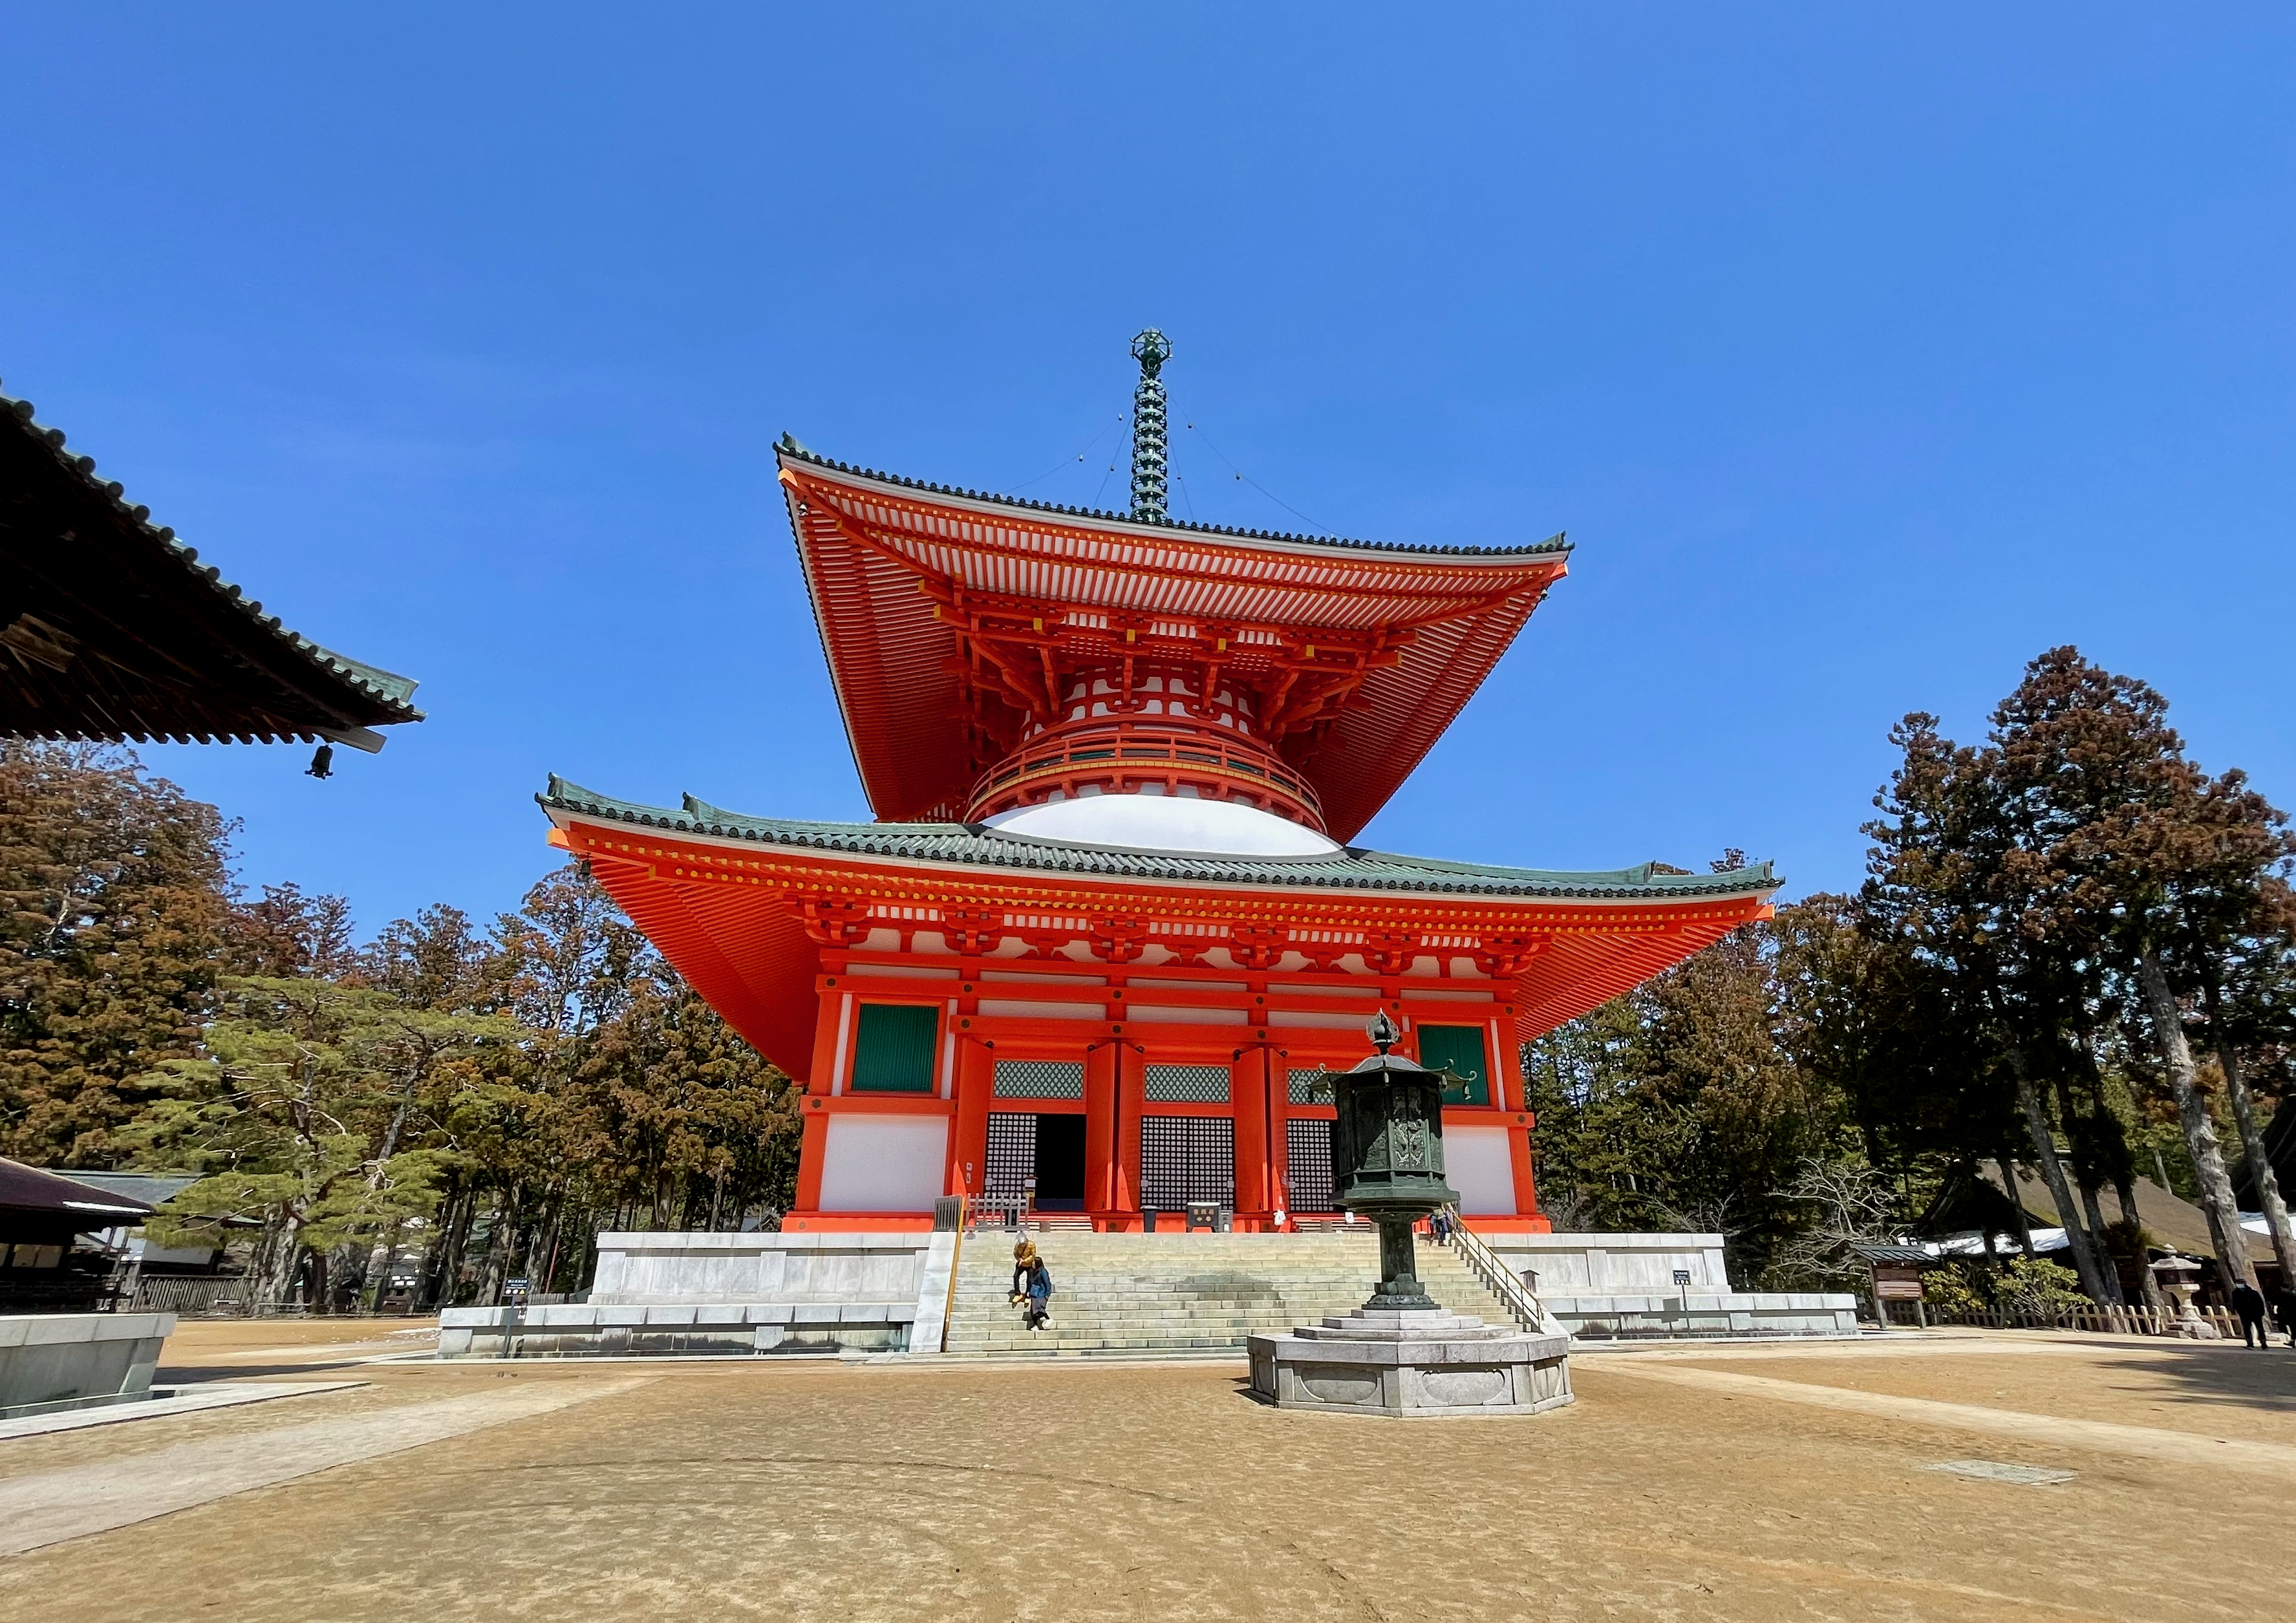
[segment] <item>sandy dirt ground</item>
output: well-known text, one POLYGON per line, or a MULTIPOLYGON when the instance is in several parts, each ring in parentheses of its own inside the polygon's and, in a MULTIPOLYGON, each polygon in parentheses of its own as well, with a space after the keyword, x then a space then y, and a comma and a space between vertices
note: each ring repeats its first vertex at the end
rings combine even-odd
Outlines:
POLYGON ((297 1369, 369 1382, 355 1390, 0 1443, 0 1511, 96 1529, 0 1561, 0 1619, 693 1618, 1014 1619, 2179 1619, 2282 1615, 2292 1589, 2284 1558, 2296 1493, 2296 1353, 1977 1333, 1837 1347, 1586 1354, 1573 1360, 1579 1403, 1530 1421, 1387 1422, 1270 1411, 1241 1395, 1241 1366, 360 1363, 404 1323, 372 1326, 187 1325, 168 1359, 177 1368, 297 1369), (1932 1467, 1975 1458, 2074 1473, 2049 1487, 1964 1478, 1932 1467), (1804 1398, 1874 1393, 1901 1412, 1851 1413, 1804 1398), (1684 1383, 1702 1371, 1759 1377, 1741 1391, 1684 1383), (2022 1417, 2015 1437, 1974 1424, 1968 1409, 2022 1417), (2249 1450, 2236 1461, 2194 1451, 2218 1437, 2249 1450))

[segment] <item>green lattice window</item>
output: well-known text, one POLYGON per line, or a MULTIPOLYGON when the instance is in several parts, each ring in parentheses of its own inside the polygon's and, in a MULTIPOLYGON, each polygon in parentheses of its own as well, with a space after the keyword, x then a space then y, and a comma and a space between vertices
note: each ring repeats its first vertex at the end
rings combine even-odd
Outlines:
POLYGON ((932 1093, 939 1010, 930 1005, 865 1004, 861 1005, 850 1086, 855 1092, 932 1093))
POLYGON ((1488 1061, 1486 1052, 1484 1029, 1479 1026, 1447 1026, 1423 1024, 1418 1027, 1420 1062, 1431 1070, 1447 1069, 1465 1079, 1463 1086, 1446 1086, 1443 1096, 1445 1103, 1481 1105, 1491 1102, 1488 1061))
POLYGON ((1144 1096, 1148 1102, 1227 1102, 1230 1099, 1231 1071, 1226 1065, 1151 1064, 1144 1068, 1144 1096))
POLYGON ((1082 1099, 1084 1095, 1084 1065, 1077 1062, 1008 1061, 999 1059, 994 1063, 993 1096, 1003 1098, 1082 1099))

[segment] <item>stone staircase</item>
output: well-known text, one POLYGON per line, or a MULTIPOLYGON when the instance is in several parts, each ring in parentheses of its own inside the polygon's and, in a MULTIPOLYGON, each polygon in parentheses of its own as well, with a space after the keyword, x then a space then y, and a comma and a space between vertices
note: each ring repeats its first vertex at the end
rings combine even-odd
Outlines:
MULTIPOLYGON (((1022 1327, 1021 1309, 1008 1304, 1013 1235, 993 1228, 966 1236, 960 1254, 947 1348, 951 1354, 1064 1356, 1237 1354, 1250 1333, 1280 1331, 1352 1311, 1371 1293, 1377 1273, 1378 1242, 1373 1234, 1129 1234, 1046 1233, 1033 1234, 1054 1281, 1050 1328, 1032 1333, 1022 1327)), ((1497 1324, 1509 1323, 1505 1308, 1453 1252, 1422 1238, 1417 1248, 1419 1275, 1431 1294, 1445 1307, 1497 1324)))

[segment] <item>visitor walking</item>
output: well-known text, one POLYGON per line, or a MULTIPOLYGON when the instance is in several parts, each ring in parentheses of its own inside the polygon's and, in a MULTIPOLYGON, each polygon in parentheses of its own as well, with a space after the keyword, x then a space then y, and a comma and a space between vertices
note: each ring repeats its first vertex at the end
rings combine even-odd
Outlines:
POLYGON ((1447 1245, 1453 1221, 1447 1208, 1439 1208, 1430 1214, 1429 1222, 1431 1238, 1439 1246, 1447 1245))
POLYGON ((1025 1289, 1027 1306, 1024 1319, 1027 1328, 1032 1332, 1050 1327, 1048 1310, 1053 1284, 1048 1270, 1041 1256, 1033 1255, 1027 1271, 1025 1289))
POLYGON ((1029 1272, 1038 1260, 1038 1252, 1034 1242, 1024 1237, 1013 1247, 1013 1275, 1009 1298, 1011 1305, 1019 1306, 1027 1299, 1029 1272))
POLYGON ((2288 1336, 2290 1348, 2296 1348, 2296 1283, 2284 1283, 2276 1293, 2275 1310, 2279 1328, 2288 1336))
POLYGON ((2269 1347, 2265 1299, 2256 1288, 2243 1281, 2235 1283, 2230 1294, 2230 1303, 2242 1324, 2244 1347, 2262 1349, 2269 1347))

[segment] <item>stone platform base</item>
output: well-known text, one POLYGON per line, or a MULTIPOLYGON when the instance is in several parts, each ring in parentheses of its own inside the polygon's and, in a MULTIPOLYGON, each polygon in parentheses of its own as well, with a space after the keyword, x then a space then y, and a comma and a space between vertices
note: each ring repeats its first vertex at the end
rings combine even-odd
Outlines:
POLYGON ((119 1313, 0 1317, 0 1417, 9 1419, 146 1399, 164 1341, 176 1326, 173 1313, 119 1313))
POLYGON ((1539 1414, 1573 1402, 1568 1371, 1566 1334, 1532 1334, 1442 1310, 1385 1311, 1364 1308, 1289 1333, 1248 1338, 1252 1390, 1276 1406, 1408 1418, 1539 1414))

